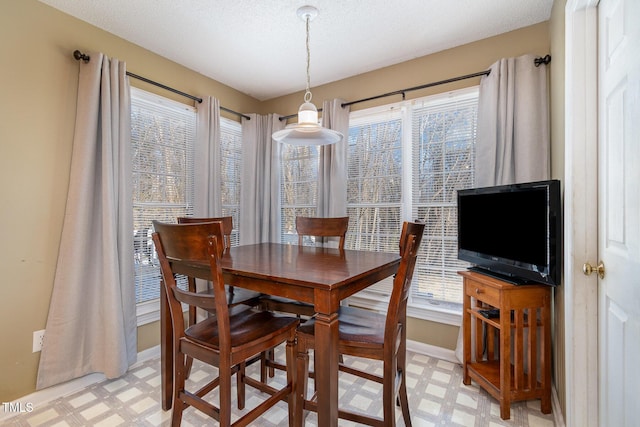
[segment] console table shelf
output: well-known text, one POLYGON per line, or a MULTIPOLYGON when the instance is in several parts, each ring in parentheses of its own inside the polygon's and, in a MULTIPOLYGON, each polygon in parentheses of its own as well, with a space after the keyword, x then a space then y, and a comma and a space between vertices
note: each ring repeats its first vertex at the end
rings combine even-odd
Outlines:
POLYGON ((536 284, 514 285, 476 272, 462 271, 464 292, 463 297, 463 383, 469 385, 472 379, 500 402, 501 419, 510 419, 510 402, 537 398, 541 399, 541 411, 546 414, 551 413, 551 345, 550 306, 551 290, 549 286, 536 284), (485 318, 479 310, 500 309, 500 317, 485 318), (534 320, 536 327, 529 327, 534 320))

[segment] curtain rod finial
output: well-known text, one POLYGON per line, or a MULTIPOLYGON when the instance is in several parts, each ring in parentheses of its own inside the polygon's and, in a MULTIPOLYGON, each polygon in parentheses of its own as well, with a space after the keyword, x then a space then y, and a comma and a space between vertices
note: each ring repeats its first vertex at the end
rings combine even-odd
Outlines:
POLYGON ((74 58, 77 60, 81 60, 81 59, 87 62, 90 60, 90 56, 84 54, 78 50, 75 50, 73 53, 74 58))
POLYGON ((551 55, 547 54, 547 55, 543 57, 535 58, 534 63, 536 67, 538 67, 543 64, 547 65, 548 64, 551 62, 551 55))

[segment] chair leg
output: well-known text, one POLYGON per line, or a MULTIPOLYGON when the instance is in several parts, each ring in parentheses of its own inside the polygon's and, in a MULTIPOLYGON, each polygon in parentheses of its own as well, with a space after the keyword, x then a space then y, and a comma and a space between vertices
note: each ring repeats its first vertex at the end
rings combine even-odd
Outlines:
POLYGON ((395 405, 396 395, 395 391, 396 367, 396 360, 389 362, 385 361, 383 368, 383 410, 384 426, 395 427, 395 405))
POLYGON ((239 367, 239 369, 236 375, 237 379, 237 405, 239 410, 243 410, 245 407, 245 383, 246 367, 246 363, 242 362, 239 367))
MULTIPOLYGON (((188 313, 188 318, 190 327, 196 323, 197 310, 195 306, 189 306, 188 313)), ((189 378, 193 363, 193 358, 189 356, 186 356, 185 365, 185 378, 189 378)), ((190 292, 196 292, 196 288, 195 279, 192 277, 188 277, 188 287, 190 292)))
POLYGON ((193 358, 189 356, 185 356, 185 377, 188 378, 189 378, 193 363, 193 358))
POLYGON ((180 392, 184 390, 185 384, 185 368, 184 359, 186 356, 180 353, 174 353, 174 371, 175 375, 173 383, 174 383, 172 413, 172 427, 180 427, 182 418, 182 413, 186 405, 180 398, 180 392))
POLYGON ((267 380, 267 368, 268 352, 265 351, 261 353, 260 358, 260 380, 261 382, 266 384, 267 380))
POLYGON ((267 381, 267 376, 272 379, 275 375, 275 368, 268 363, 275 360, 275 351, 273 348, 261 353, 260 370, 260 378, 261 382, 266 383, 267 381))
POLYGON ((409 411, 408 400, 406 385, 406 378, 404 369, 401 373, 401 383, 399 391, 399 396, 400 404, 402 411, 404 422, 406 427, 411 427, 412 425, 409 411))
POLYGON ((220 427, 229 427, 231 424, 231 407, 232 403, 231 392, 231 368, 227 362, 221 362, 218 369, 219 379, 219 423, 220 427))
POLYGON ((409 410, 406 382, 406 330, 403 328, 401 339, 401 344, 397 354, 396 368, 400 375, 400 387, 398 391, 399 395, 400 404, 402 411, 404 421, 406 427, 411 427, 411 420, 409 410))
POLYGON ((286 343, 286 368, 287 385, 291 388, 287 398, 288 406, 288 420, 290 426, 295 425, 296 403, 297 405, 296 394, 297 390, 296 388, 297 380, 296 363, 297 349, 295 336, 291 336, 286 343))
POLYGON ((293 406, 294 413, 293 426, 298 427, 302 427, 303 423, 304 408, 304 404, 306 397, 309 363, 309 357, 308 352, 304 345, 298 342, 298 348, 296 362, 296 379, 295 402, 293 406))
MULTIPOLYGON (((267 351, 268 359, 272 361, 275 361, 275 350, 276 349, 272 348, 271 349, 267 351)), ((273 366, 269 366, 268 369, 268 373, 270 378, 273 378, 275 375, 275 369, 273 366)))

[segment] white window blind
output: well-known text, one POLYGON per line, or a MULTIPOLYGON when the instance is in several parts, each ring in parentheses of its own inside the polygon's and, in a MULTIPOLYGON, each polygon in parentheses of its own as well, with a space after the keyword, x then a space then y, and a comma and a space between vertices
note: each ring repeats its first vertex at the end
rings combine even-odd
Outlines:
POLYGON ((413 179, 411 217, 423 220, 426 224, 418 262, 414 274, 412 293, 412 303, 417 305, 430 304, 456 305, 461 303, 462 293, 462 283, 457 271, 466 268, 467 264, 457 259, 457 190, 472 187, 474 182, 474 166, 477 119, 477 91, 467 92, 432 98, 414 106, 412 113, 412 142, 413 152, 412 173, 413 179))
MULTIPOLYGON (((460 312, 462 296, 461 281, 456 272, 468 266, 457 259, 456 190, 471 187, 474 181, 474 165, 478 90, 472 88, 352 113, 350 117, 348 173, 348 210, 350 225, 346 241, 347 248, 392 252, 397 252, 402 221, 419 219, 427 223, 413 279, 409 304, 412 313, 439 308, 451 312, 460 312)), ((359 293, 352 299, 355 303, 376 308, 385 308, 393 285, 390 278, 359 293)))
MULTIPOLYGON (((369 114, 363 114, 350 118, 348 145, 348 165, 347 212, 350 219, 349 228, 345 243, 347 249, 393 252, 398 250, 399 231, 401 227, 402 191, 403 180, 402 171, 402 143, 403 133, 401 110, 389 110, 379 113, 375 110, 369 114)), ((391 295, 392 277, 367 288, 366 293, 379 295, 383 299, 391 295)))
POLYGON ((222 208, 222 216, 232 216, 234 228, 231 237, 231 245, 236 247, 239 243, 239 232, 238 228, 239 220, 240 192, 241 187, 240 182, 241 172, 240 172, 242 156, 242 138, 241 123, 221 117, 221 186, 222 208))
POLYGON ((194 181, 193 167, 194 161, 194 145, 196 134, 196 113, 194 108, 132 87, 131 94, 131 113, 133 174, 132 178, 133 192, 134 249, 135 265, 136 300, 138 304, 159 298, 160 284, 160 272, 155 250, 151 238, 153 220, 175 222, 177 216, 193 215, 194 181))
POLYGON ((281 182, 281 216, 282 234, 281 239, 282 243, 297 244, 298 239, 295 227, 295 216, 315 216, 316 212, 318 164, 318 148, 314 146, 295 146, 287 144, 281 144, 282 173, 281 182))

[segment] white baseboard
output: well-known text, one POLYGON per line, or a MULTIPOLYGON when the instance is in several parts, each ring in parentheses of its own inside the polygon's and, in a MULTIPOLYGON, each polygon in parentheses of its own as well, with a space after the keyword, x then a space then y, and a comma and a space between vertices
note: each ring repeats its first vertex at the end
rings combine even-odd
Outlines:
MULTIPOLYGON (((94 373, 73 380, 38 391, 22 397, 12 402, 2 402, 2 407, 0 411, 0 422, 20 414, 18 411, 8 411, 4 408, 11 406, 14 407, 25 408, 28 403, 31 408, 37 408, 45 405, 58 398, 70 395, 87 387, 105 380, 106 378, 104 374, 94 373)), ((134 368, 146 361, 152 358, 160 356, 160 345, 142 351, 137 354, 137 361, 130 368, 134 368)))
POLYGON ((554 427, 566 427, 565 421, 563 417, 560 405, 559 399, 555 385, 556 384, 552 384, 552 411, 554 415, 554 427))
POLYGON ((459 360, 455 357, 455 351, 444 348, 411 340, 407 340, 407 350, 417 353, 458 364, 460 364, 459 360))

